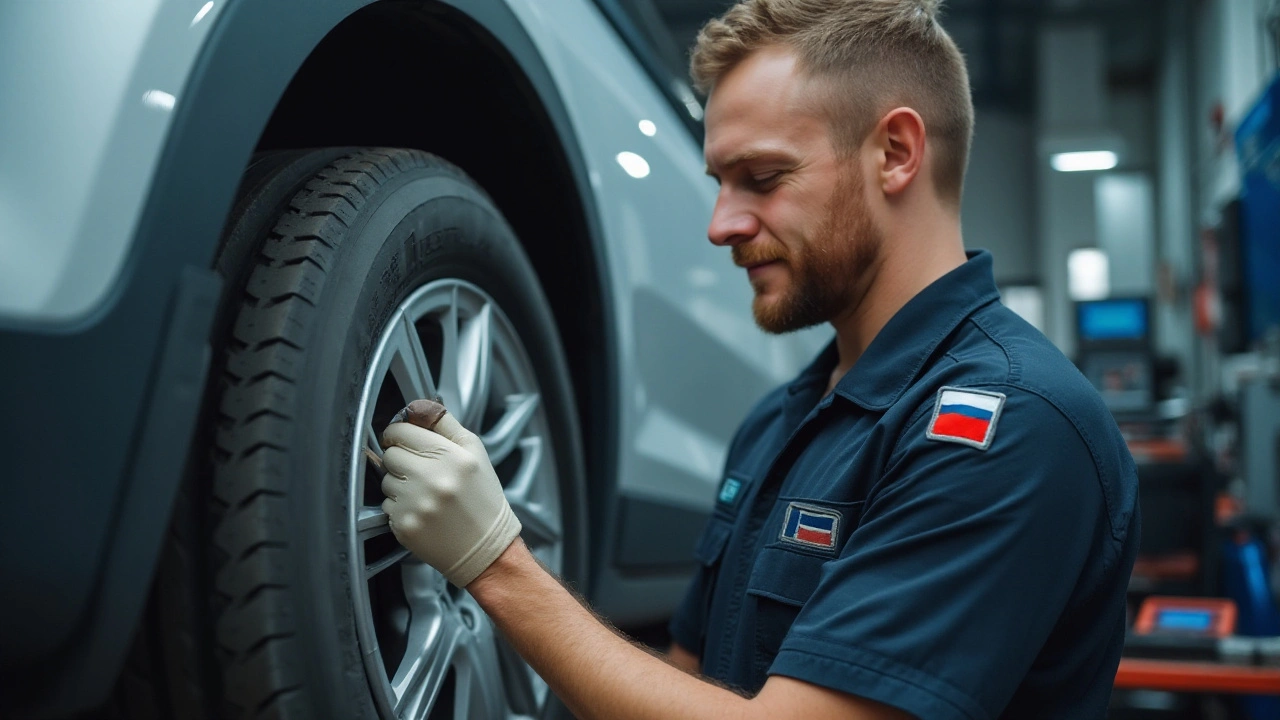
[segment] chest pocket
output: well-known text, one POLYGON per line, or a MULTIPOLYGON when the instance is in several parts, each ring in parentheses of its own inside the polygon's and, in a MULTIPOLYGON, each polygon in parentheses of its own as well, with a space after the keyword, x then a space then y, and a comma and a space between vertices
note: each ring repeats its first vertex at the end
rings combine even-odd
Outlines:
MULTIPOLYGON (((779 539, 766 545, 759 553, 753 565, 746 592, 756 603, 753 669, 754 680, 762 684, 766 678, 768 669, 804 605, 808 602, 819 583, 824 565, 838 556, 838 551, 824 553, 796 547, 779 539)), ((850 503, 826 504, 840 509, 844 526, 840 532, 845 536, 835 538, 837 547, 841 547, 858 522, 863 503, 850 503)))
POLYGON ((823 566, 830 558, 774 545, 765 547, 756 559, 749 578, 746 592, 755 602, 755 643, 753 665, 753 676, 756 681, 763 682, 769 668, 780 649, 781 644, 803 607, 817 587, 823 566))

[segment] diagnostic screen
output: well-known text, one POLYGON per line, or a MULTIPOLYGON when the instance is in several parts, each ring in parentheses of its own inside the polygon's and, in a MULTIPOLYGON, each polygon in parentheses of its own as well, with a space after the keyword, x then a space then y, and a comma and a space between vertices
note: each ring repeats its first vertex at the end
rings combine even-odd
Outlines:
POLYGON ((1090 341, 1117 340, 1142 340, 1148 335, 1146 301, 1142 299, 1100 300, 1079 305, 1079 332, 1081 340, 1090 341))
POLYGON ((1212 611, 1193 609, 1164 609, 1159 611, 1155 625, 1157 629, 1162 630, 1205 632, 1210 629, 1213 619, 1212 611))

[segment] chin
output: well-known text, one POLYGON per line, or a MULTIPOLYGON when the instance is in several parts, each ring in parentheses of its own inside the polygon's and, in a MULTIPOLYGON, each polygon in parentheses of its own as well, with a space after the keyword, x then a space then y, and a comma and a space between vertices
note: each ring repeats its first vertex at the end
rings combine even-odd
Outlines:
POLYGON ((760 329, 771 334, 782 334, 793 330, 788 320, 789 313, 782 298, 775 297, 771 298, 758 294, 753 302, 752 308, 755 321, 760 329))

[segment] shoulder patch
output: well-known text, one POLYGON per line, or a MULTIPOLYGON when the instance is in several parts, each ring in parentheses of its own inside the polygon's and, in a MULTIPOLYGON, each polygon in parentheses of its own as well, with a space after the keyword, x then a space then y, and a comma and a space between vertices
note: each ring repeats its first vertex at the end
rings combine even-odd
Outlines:
POLYGON ((1006 396, 1000 393, 952 387, 944 387, 939 390, 932 417, 925 436, 930 440, 952 442, 971 446, 985 451, 990 446, 995 436, 996 427, 1006 396))

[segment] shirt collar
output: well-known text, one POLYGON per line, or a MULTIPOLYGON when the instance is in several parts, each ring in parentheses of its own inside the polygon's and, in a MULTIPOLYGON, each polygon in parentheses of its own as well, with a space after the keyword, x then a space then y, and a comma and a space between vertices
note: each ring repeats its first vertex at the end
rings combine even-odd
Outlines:
MULTIPOLYGON (((985 251, 967 252, 967 261, 928 286, 904 305, 880 331, 852 369, 836 384, 835 393, 869 410, 882 410, 892 405, 909 386, 941 342, 966 318, 979 308, 999 298, 993 275, 991 255, 985 251)), ((793 395, 815 381, 826 382, 838 359, 836 346, 833 340, 790 386, 793 395)))

